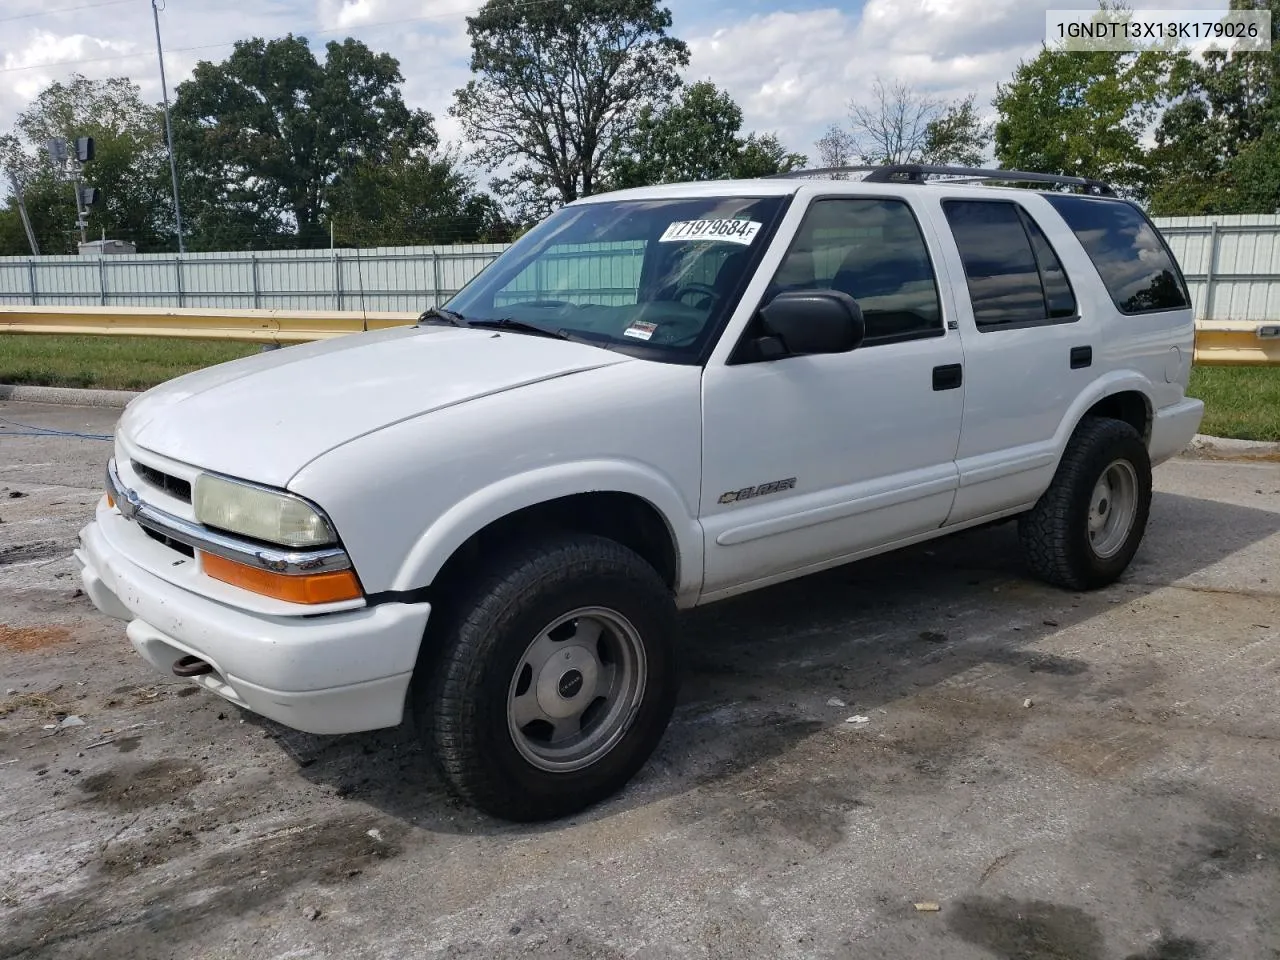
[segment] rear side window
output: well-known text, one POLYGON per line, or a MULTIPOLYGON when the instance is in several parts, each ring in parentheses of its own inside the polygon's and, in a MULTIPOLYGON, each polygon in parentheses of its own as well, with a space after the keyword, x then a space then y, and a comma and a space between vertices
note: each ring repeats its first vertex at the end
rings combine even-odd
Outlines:
POLYGON ((1067 195, 1046 195, 1046 199, 1051 203, 1074 232, 1093 263, 1116 306, 1122 313, 1133 314, 1188 308, 1190 301, 1175 259, 1155 228, 1137 208, 1126 202, 1067 195))
POLYGON ((982 332, 1077 320, 1076 301, 1066 274, 1047 237, 1019 205, 1009 201, 949 200, 942 205, 962 260, 977 327, 982 332))

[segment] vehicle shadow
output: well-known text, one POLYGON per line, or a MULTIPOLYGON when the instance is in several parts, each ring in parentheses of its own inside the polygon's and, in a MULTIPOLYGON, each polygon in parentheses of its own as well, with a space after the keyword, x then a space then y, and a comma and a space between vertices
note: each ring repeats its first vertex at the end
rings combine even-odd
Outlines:
MULTIPOLYGON (((446 833, 525 835, 618 816, 679 795, 739 789, 752 770, 777 761, 821 731, 842 728, 850 714, 877 716, 903 702, 951 701, 937 692, 948 680, 983 664, 1006 673, 1004 683, 1051 696, 1106 701, 1114 679, 1093 675, 1088 662, 1037 651, 1038 641, 1197 573, 1280 531, 1280 514, 1181 495, 1157 494, 1144 546, 1120 583, 1088 595, 1059 590, 1032 580, 1022 564, 1014 524, 999 524, 834 569, 688 612, 683 619, 685 678, 675 717, 658 750, 642 772, 617 797, 566 820, 523 826, 490 819, 451 797, 435 774, 407 722, 397 729, 342 737, 312 737, 245 714, 296 759, 302 776, 421 829, 446 833)), ((945 782, 952 742, 931 751, 917 744, 902 744, 910 770, 945 782)), ((946 723, 963 727, 978 707, 955 700, 946 723)))

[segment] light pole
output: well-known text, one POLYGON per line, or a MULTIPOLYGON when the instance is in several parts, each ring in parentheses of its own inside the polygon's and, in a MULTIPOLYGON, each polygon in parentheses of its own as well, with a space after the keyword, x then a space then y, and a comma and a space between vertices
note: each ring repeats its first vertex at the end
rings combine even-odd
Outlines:
POLYGON ((166 134, 171 174, 179 254, 185 253, 179 198, 178 183, 169 106, 158 15, 161 6, 158 0, 151 0, 155 26, 165 119, 166 134))

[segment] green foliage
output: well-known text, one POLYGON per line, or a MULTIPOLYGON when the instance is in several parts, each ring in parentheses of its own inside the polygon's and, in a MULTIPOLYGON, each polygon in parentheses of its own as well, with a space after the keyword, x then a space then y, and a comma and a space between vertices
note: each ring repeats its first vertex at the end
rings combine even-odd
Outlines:
POLYGON ((1233 0, 1232 9, 1271 9, 1273 50, 1266 52, 1209 51, 1201 62, 1187 61, 1170 80, 1170 96, 1175 100, 1159 122, 1152 158, 1158 177, 1152 200, 1153 212, 1171 214, 1215 214, 1270 213, 1280 210, 1280 75, 1280 0, 1233 0))
POLYGON ((1068 52, 1045 47, 1033 61, 1020 63, 1011 82, 998 86, 994 104, 999 114, 994 131, 996 158, 1002 167, 1102 179, 1139 198, 1149 193, 1152 177, 1142 138, 1157 116, 1168 78, 1178 58, 1167 53, 1107 51, 1068 52))
POLYGON ((760 134, 752 133, 743 142, 735 164, 734 176, 740 178, 750 178, 766 176, 802 168, 807 164, 808 160, 806 155, 789 151, 774 133, 760 134))
POLYGON ((574 0, 535 4, 520 0, 488 0, 476 15, 467 18, 475 78, 456 92, 452 112, 476 147, 476 158, 490 170, 505 172, 493 185, 524 221, 536 219, 557 205, 599 191, 606 166, 615 158, 645 107, 664 104, 680 84, 678 70, 689 62, 687 46, 668 34, 672 15, 653 0, 574 0))
POLYGON ((190 80, 178 86, 174 117, 184 203, 193 249, 232 249, 328 245, 330 220, 345 220, 353 235, 428 239, 424 231, 446 229, 460 239, 458 219, 475 200, 471 181, 454 170, 453 159, 439 154, 432 116, 405 105, 400 88, 403 80, 397 60, 352 39, 326 44, 323 64, 316 59, 305 38, 292 36, 270 41, 257 38, 239 42, 223 63, 200 62, 190 80))
POLYGON ((1204 400, 1206 409, 1201 431, 1206 435, 1261 441, 1280 442, 1280 371, 1273 367, 1233 367, 1193 366, 1187 395, 1204 400))
MULTIPOLYGON (((60 177, 45 152, 45 143, 53 137, 71 141, 82 135, 95 139, 95 159, 84 167, 85 184, 99 188, 101 201, 89 210, 87 234, 91 240, 105 235, 134 242, 141 251, 168 249, 172 242, 171 206, 168 202, 167 160, 163 140, 163 121, 159 109, 142 101, 138 86, 124 77, 93 81, 75 73, 67 82, 53 82, 17 118, 15 133, 0 137, 0 165, 22 182, 27 209, 43 255, 76 253, 76 202, 72 183, 60 177)), ((0 255, 18 255, 30 252, 16 209, 11 201, 10 209, 0 212, 0 255)))
POLYGON ((934 164, 946 164, 976 167, 982 164, 992 137, 992 128, 981 121, 974 107, 976 94, 971 94, 958 102, 945 106, 935 118, 927 123, 922 151, 922 162, 934 164))
POLYGON ((391 163, 362 163, 336 186, 330 196, 337 243, 362 247, 477 241, 505 243, 510 230, 493 198, 475 191, 474 182, 449 155, 402 157, 391 163))
POLYGON ((0 334, 0 383, 87 388, 141 390, 194 370, 258 353, 261 346, 223 340, 89 335, 83 336, 0 334))
POLYGON ((711 81, 700 81, 684 89, 673 101, 660 109, 648 104, 641 108, 635 125, 609 167, 607 178, 611 189, 665 183, 758 177, 793 170, 806 162, 805 156, 788 152, 775 135, 753 133, 744 138, 739 135, 743 119, 742 111, 728 93, 717 89, 711 81))

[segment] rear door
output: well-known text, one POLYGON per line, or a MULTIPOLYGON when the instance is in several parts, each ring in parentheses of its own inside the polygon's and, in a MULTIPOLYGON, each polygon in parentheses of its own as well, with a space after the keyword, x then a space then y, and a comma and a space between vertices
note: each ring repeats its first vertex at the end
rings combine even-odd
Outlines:
POLYGON ((962 523, 1034 501, 1051 480, 1056 464, 1055 435, 1070 406, 1096 375, 1094 349, 1100 318, 1082 316, 1078 296, 1063 265, 1063 254, 1081 259, 1079 246, 1052 211, 1033 217, 1031 201, 1044 201, 1032 194, 1025 203, 1005 197, 945 197, 935 202, 943 256, 951 260, 956 283, 957 314, 965 343, 966 377, 964 420, 957 455, 959 490, 947 524, 962 523))

